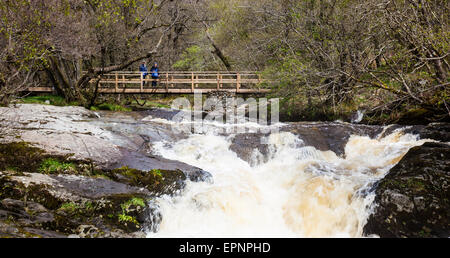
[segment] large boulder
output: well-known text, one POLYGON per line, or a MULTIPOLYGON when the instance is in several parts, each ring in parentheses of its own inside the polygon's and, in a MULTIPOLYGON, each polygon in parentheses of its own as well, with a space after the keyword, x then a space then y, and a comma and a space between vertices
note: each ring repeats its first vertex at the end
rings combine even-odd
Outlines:
POLYGON ((376 192, 374 212, 370 216, 363 232, 367 235, 375 234, 381 237, 450 237, 450 146, 445 143, 428 142, 423 145, 412 148, 396 166, 391 169, 387 176, 376 184, 376 192))

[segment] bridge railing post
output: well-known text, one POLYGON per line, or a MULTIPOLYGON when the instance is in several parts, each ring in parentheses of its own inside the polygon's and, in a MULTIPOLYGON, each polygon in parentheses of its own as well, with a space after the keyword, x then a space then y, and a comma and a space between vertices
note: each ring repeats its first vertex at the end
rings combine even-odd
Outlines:
POLYGON ((118 90, 118 83, 119 85, 118 80, 118 74, 116 71, 115 76, 115 91, 117 94, 118 90))
POLYGON ((240 73, 237 73, 236 86, 236 92, 239 92, 240 90, 241 82, 240 84, 241 78, 241 77, 240 73))
POLYGON ((167 93, 169 92, 169 88, 168 90, 169 84, 169 76, 167 72, 166 74, 166 83, 165 88, 167 93))
POLYGON ((192 71, 191 76, 191 91, 194 92, 195 87, 194 78, 194 74, 192 71))
POLYGON ((221 74, 217 73, 217 90, 221 89, 220 88, 220 75, 221 74))
POLYGON ((143 85, 144 81, 142 80, 144 80, 142 71, 140 74, 140 80, 141 84, 140 82, 140 89, 142 93, 143 91, 143 85))

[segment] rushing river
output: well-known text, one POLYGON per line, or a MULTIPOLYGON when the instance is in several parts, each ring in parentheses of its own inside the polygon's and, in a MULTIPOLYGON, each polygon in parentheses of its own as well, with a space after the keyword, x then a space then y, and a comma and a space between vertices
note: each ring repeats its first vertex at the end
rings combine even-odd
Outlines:
POLYGON ((153 145, 154 152, 170 159, 177 160, 202 168, 213 175, 214 182, 188 182, 186 187, 180 195, 174 197, 164 196, 155 200, 163 219, 156 229, 148 230, 147 237, 361 237, 364 226, 373 206, 374 195, 372 189, 374 183, 385 175, 406 153, 412 147, 423 144, 423 140, 418 140, 416 136, 397 130, 385 137, 351 136, 345 147, 345 158, 338 156, 333 151, 320 151, 313 147, 304 145, 302 139, 289 132, 272 133, 263 139, 268 145, 269 152, 264 163, 257 158, 262 155, 255 149, 252 162, 247 162, 239 158, 237 154, 230 150, 231 139, 234 135, 219 135, 208 129, 209 133, 191 135, 174 143, 161 141, 153 145))

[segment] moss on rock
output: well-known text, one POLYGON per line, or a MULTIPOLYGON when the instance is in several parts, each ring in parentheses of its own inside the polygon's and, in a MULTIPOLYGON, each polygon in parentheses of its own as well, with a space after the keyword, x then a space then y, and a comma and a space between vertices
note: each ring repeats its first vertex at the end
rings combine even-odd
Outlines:
POLYGON ((156 169, 148 171, 144 171, 131 168, 127 167, 120 167, 122 168, 115 169, 110 172, 110 177, 116 181, 129 184, 134 186, 143 187, 147 189, 156 195, 167 194, 174 194, 176 190, 182 189, 184 186, 184 182, 186 178, 185 174, 179 170, 162 170, 156 169))

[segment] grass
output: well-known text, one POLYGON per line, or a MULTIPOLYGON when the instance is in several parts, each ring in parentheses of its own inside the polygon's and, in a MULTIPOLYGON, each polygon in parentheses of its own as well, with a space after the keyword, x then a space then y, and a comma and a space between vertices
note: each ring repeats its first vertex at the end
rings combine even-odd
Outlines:
POLYGON ((104 103, 96 106, 92 106, 91 109, 93 111, 102 110, 111 111, 115 111, 128 112, 133 110, 130 108, 115 104, 108 103, 104 103))
MULTIPOLYGON (((70 102, 68 103, 63 97, 55 95, 43 95, 41 96, 31 96, 23 98, 19 100, 19 103, 32 104, 54 105, 55 106, 79 106, 80 104, 76 102, 70 102)), ((108 103, 104 103, 99 105, 91 107, 91 110, 95 111, 99 110, 114 111, 132 111, 132 109, 120 105, 108 103)))
POLYGON ((39 172, 47 174, 59 173, 64 172, 71 171, 75 171, 76 167, 73 163, 69 163, 61 162, 57 160, 52 158, 50 158, 43 160, 39 169, 39 172))
MULTIPOLYGON (((131 105, 138 107, 155 108, 153 107, 160 108, 171 108, 171 106, 169 104, 156 102, 154 101, 147 101, 146 100, 145 105, 142 106, 138 104, 136 100, 133 100, 131 103, 131 105)), ((140 100, 139 102, 144 102, 144 100, 140 100)))
MULTIPOLYGON (((80 106, 80 103, 74 102, 67 102, 63 97, 55 95, 42 95, 40 96, 30 96, 20 99, 17 103, 34 104, 50 105, 61 106, 80 106)), ((154 96, 145 102, 146 105, 140 106, 136 100, 131 100, 131 106, 135 107, 154 108, 171 108, 170 104, 174 98, 173 96, 169 97, 158 96, 154 96)), ((125 106, 121 104, 107 103, 96 105, 89 108, 93 111, 103 110, 104 111, 112 111, 127 112, 132 111, 132 108, 125 106)), ((139 100, 139 103, 144 102, 144 100, 139 100)))
POLYGON ((65 99, 63 97, 55 95, 45 95, 41 96, 32 96, 26 97, 20 100, 21 103, 32 104, 40 104, 49 105, 62 106, 73 105, 77 105, 77 103, 67 103, 65 99))

